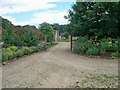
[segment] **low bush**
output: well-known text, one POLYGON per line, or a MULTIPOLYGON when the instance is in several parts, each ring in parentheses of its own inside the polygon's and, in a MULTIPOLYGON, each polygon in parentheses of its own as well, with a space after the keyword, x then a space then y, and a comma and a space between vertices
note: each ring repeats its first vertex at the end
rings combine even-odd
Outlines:
POLYGON ((39 50, 39 48, 34 46, 31 46, 33 47, 29 47, 35 52, 38 52, 39 50))
POLYGON ((15 55, 16 57, 20 57, 24 56, 24 52, 23 49, 19 49, 21 50, 16 51, 15 55))
POLYGON ((3 51, 8 52, 14 53, 13 52, 9 47, 7 48, 3 48, 3 51))
POLYGON ((108 43, 103 41, 101 42, 100 43, 99 48, 101 52, 102 53, 106 52, 106 51, 109 47, 108 43))
POLYGON ((34 52, 34 50, 30 48, 29 49, 29 54, 35 53, 34 52))
POLYGON ((8 59, 8 55, 6 53, 2 53, 2 62, 9 60, 8 59))
POLYGON ((90 48, 86 51, 86 55, 92 56, 90 55, 95 56, 96 56, 100 54, 100 52, 98 48, 96 47, 92 47, 90 48))
POLYGON ((120 53, 118 52, 113 52, 112 54, 111 52, 111 57, 120 57, 120 53))
POLYGON ((1 59, 3 62, 11 59, 21 57, 25 55, 32 54, 32 53, 45 50, 49 47, 57 43, 52 44, 54 43, 46 44, 47 43, 42 43, 38 46, 24 47, 23 47, 19 49, 18 48, 14 46, 9 46, 11 47, 1 49, 2 51, 2 58, 1 59))
POLYGON ((88 49, 89 48, 90 48, 94 45, 91 40, 88 40, 90 39, 86 36, 87 37, 80 37, 73 45, 73 52, 80 54, 85 54, 88 49))
POLYGON ((80 45, 74 45, 73 48, 73 52, 79 54, 84 54, 85 52, 85 48, 84 48, 80 45))
POLYGON ((30 51, 28 47, 25 47, 22 49, 25 55, 26 55, 30 54, 30 51))
POLYGON ((73 49, 72 49, 74 53, 85 55, 85 54, 89 56, 90 55, 96 56, 97 55, 103 55, 103 54, 108 52, 111 53, 112 58, 113 57, 118 57, 119 53, 118 55, 118 51, 120 51, 119 48, 119 40, 105 39, 103 39, 98 41, 90 40, 87 36, 85 37, 81 37, 77 40, 75 41, 73 45, 73 49))
POLYGON ((14 59, 13 58, 14 56, 12 51, 12 53, 10 52, 5 53, 7 54, 8 58, 8 60, 14 59))
MULTIPOLYGON (((13 53, 14 52, 8 52, 4 50, 2 53, 2 61, 6 61, 14 58, 13 53)), ((8 48, 7 50, 9 50, 8 48)))
POLYGON ((18 50, 16 46, 10 46, 9 48, 14 52, 18 50))
POLYGON ((118 41, 114 41, 116 42, 114 43, 112 48, 113 48, 114 51, 116 51, 120 50, 119 43, 118 41))
POLYGON ((47 44, 46 43, 42 43, 38 45, 39 51, 43 51, 47 49, 47 44))

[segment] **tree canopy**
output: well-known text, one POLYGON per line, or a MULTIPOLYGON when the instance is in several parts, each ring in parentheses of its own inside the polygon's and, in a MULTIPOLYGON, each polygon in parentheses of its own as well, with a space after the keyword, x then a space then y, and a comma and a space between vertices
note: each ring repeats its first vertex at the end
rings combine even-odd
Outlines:
POLYGON ((69 31, 68 31, 71 35, 78 36, 86 36, 86 35, 90 37, 97 37, 99 39, 105 37, 118 38, 116 37, 120 36, 120 33, 118 33, 118 29, 119 21, 118 23, 119 18, 118 20, 119 16, 118 14, 119 12, 120 2, 75 2, 77 3, 73 5, 71 10, 69 10, 69 13, 67 17, 66 17, 70 22, 69 27, 69 31))
POLYGON ((39 30, 44 34, 45 38, 46 41, 49 42, 53 41, 54 39, 54 34, 53 27, 48 23, 45 22, 39 25, 39 30))

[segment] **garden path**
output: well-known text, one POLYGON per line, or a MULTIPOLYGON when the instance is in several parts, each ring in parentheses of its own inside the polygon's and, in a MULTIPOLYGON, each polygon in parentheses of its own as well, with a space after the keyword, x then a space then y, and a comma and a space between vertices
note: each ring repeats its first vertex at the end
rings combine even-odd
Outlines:
POLYGON ((97 75, 105 74, 106 75, 118 75, 118 60, 116 59, 107 59, 91 58, 74 54, 70 52, 69 47, 70 46, 68 42, 60 42, 59 44, 51 48, 50 48, 46 51, 38 53, 35 53, 29 56, 26 56, 17 60, 6 65, 2 66, 2 87, 5 88, 18 88, 23 87, 28 88, 26 87, 33 88, 61 88, 70 87, 68 86, 76 82, 78 79, 81 80, 85 78, 85 76, 92 74, 97 75))

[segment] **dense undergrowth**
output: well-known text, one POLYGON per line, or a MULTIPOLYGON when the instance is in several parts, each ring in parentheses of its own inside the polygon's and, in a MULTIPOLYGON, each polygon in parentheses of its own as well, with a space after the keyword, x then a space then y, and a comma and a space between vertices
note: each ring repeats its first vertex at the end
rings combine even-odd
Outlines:
POLYGON ((90 56, 95 56, 102 55, 106 53, 109 53, 110 57, 120 57, 120 52, 119 54, 120 49, 119 44, 120 46, 120 39, 113 40, 109 38, 110 39, 102 39, 98 41, 93 40, 89 39, 86 35, 86 37, 81 37, 77 40, 74 42, 73 47, 73 52, 78 54, 90 56))

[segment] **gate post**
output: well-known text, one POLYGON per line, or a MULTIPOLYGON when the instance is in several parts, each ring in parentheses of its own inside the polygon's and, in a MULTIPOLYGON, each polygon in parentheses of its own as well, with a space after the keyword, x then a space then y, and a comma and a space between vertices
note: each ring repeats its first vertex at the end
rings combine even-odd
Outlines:
POLYGON ((71 41, 70 48, 72 52, 72 43, 73 45, 72 39, 72 35, 70 35, 70 43, 71 41))

